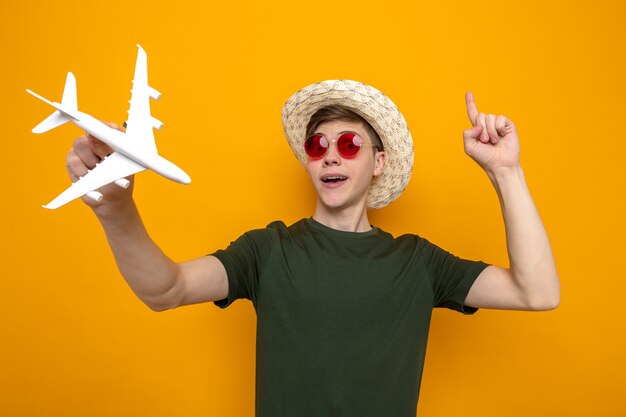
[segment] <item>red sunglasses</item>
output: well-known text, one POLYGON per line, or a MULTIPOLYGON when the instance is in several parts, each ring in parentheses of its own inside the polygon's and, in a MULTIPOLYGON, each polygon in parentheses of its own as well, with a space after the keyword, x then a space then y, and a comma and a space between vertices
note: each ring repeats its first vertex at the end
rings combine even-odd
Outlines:
MULTIPOLYGON (((348 159, 354 158, 363 146, 375 146, 377 145, 364 143, 360 137, 354 133, 347 132, 340 135, 336 140, 337 151, 341 157, 348 159)), ((330 146, 329 141, 322 134, 314 134, 305 141, 304 146, 306 152, 309 157, 313 159, 319 159, 326 155, 330 146)))

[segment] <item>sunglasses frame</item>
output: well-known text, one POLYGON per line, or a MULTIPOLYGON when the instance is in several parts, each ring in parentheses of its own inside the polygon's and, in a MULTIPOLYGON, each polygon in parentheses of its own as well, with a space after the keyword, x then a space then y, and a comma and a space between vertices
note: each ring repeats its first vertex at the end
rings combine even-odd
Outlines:
POLYGON ((359 153, 364 146, 372 146, 377 147, 377 145, 369 143, 365 143, 363 139, 357 134, 353 132, 342 132, 337 139, 329 140, 321 133, 316 133, 307 138, 304 143, 305 152, 311 160, 315 160, 322 159, 329 151, 331 142, 335 142, 337 151, 340 156, 345 159, 354 159, 359 153), (319 136, 319 143, 315 147, 321 147, 325 148, 325 152, 318 156, 314 156, 309 153, 309 149, 313 147, 310 141, 319 136), (358 149, 351 155, 344 155, 342 152, 342 147, 338 146, 341 140, 351 142, 350 146, 354 146, 358 149), (323 146, 323 140, 327 141, 327 146, 323 146), (359 143, 355 143, 355 139, 357 139, 359 143))

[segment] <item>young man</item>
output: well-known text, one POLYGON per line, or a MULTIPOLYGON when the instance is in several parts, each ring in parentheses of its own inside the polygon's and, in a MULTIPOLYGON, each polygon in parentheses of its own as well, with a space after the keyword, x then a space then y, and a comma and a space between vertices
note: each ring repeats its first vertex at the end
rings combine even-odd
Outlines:
MULTIPOLYGON (((364 84, 346 80, 321 82, 304 88, 289 99, 283 110, 283 122, 288 142, 307 171, 318 196, 314 215, 288 227, 280 221, 244 234, 226 249, 205 257, 177 264, 166 257, 149 237, 141 221, 130 192, 114 187, 103 188, 104 200, 99 205, 86 199, 102 224, 122 274, 139 297, 151 308, 158 311, 211 300, 223 308, 239 298, 250 298, 257 312, 257 413, 258 417, 303 416, 415 416, 432 307, 448 307, 470 315, 478 308, 548 310, 559 304, 559 282, 548 239, 525 183, 519 160, 519 143, 514 125, 507 118, 479 113, 470 92, 466 96, 468 115, 474 127, 464 132, 465 150, 486 172, 500 197, 511 265, 509 269, 458 259, 415 234, 395 237, 369 224, 367 209, 383 207, 399 196, 410 179, 413 157, 412 139, 404 119, 395 105, 379 91, 364 84)), ((68 157, 68 169, 73 181, 111 151, 93 137, 80 137, 68 157)))

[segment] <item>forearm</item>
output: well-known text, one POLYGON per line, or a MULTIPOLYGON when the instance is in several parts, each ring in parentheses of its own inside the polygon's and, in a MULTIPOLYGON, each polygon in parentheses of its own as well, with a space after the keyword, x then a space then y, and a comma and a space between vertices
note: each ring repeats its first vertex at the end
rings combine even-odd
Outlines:
POLYGON ((104 210, 96 211, 97 216, 102 225, 119 269, 125 279, 131 288, 140 299, 153 310, 162 310, 175 307, 182 295, 181 283, 179 278, 180 270, 177 264, 167 257, 148 235, 133 201, 121 207, 113 208, 108 207, 104 210))
POLYGON ((518 166, 514 168, 507 167, 488 172, 489 177, 497 192, 500 202, 506 230, 506 239, 512 277, 517 285, 525 296, 528 306, 534 309, 554 308, 559 302, 560 286, 552 251, 547 234, 525 181, 523 170, 518 166))

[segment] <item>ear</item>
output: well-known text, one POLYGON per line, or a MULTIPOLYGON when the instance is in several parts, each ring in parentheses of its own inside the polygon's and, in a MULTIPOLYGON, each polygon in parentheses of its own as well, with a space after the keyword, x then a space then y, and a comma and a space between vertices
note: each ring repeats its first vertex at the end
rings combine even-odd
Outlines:
POLYGON ((381 175, 384 169, 385 161, 385 153, 384 151, 380 151, 375 154, 374 160, 375 164, 373 176, 377 177, 381 175))

